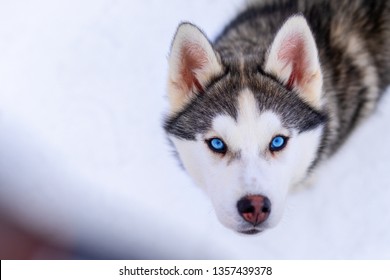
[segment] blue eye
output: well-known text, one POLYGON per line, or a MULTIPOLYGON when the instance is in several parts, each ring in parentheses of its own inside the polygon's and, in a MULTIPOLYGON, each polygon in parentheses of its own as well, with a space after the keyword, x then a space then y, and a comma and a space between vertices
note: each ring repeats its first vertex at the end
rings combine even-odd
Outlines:
POLYGON ((226 153, 227 148, 224 142, 219 138, 212 138, 207 141, 207 142, 210 149, 215 152, 220 153, 226 153))
POLYGON ((278 135, 273 138, 270 144, 270 148, 269 146, 270 151, 278 151, 282 149, 286 146, 288 138, 283 136, 278 135))

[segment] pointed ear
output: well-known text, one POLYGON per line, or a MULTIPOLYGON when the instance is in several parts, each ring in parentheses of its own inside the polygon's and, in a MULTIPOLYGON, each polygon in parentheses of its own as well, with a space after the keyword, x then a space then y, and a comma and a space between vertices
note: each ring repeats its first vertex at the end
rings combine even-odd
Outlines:
POLYGON ((219 58, 212 46, 204 34, 194 25, 187 23, 182 23, 178 28, 173 41, 169 57, 168 91, 168 95, 171 107, 171 111, 175 112, 181 109, 195 94, 202 93, 206 84, 212 77, 217 75, 223 71, 219 58))
POLYGON ((300 96, 310 104, 316 107, 320 107, 322 94, 322 77, 316 44, 311 31, 304 17, 302 16, 294 16, 289 18, 278 32, 268 52, 264 68, 266 72, 274 74, 290 89, 296 89, 300 96))

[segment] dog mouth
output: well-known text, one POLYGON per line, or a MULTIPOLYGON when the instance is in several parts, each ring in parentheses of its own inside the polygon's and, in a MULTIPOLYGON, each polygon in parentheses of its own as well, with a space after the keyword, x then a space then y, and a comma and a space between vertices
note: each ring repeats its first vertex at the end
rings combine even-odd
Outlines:
POLYGON ((248 235, 254 235, 262 232, 263 231, 255 228, 252 229, 240 231, 238 232, 240 233, 248 235))

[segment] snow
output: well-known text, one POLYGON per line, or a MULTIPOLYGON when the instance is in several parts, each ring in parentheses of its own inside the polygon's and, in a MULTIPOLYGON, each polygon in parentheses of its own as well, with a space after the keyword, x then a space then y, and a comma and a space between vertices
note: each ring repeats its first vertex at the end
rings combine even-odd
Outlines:
POLYGON ((169 46, 177 25, 180 21, 190 21, 200 25, 212 39, 242 5, 242 1, 203 0, 199 1, 115 1, 101 0, 25 1, 0 1, 0 210, 5 211, 23 226, 94 257, 111 258, 156 258, 199 259, 208 258, 233 259, 390 259, 390 172, 390 130, 386 129, 390 120, 390 99, 386 95, 375 114, 356 131, 339 153, 323 166, 313 187, 291 195, 283 221, 278 227, 256 236, 243 236, 226 229, 218 222, 208 199, 178 165, 172 155, 161 126, 163 116, 167 108, 165 84, 169 46))

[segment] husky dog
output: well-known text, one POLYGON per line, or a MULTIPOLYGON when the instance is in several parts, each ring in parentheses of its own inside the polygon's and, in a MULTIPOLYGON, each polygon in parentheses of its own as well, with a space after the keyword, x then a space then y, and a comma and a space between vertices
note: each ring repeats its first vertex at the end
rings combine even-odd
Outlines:
POLYGON ((321 162, 333 154, 361 121, 372 113, 390 81, 390 1, 386 0, 280 0, 252 3, 227 25, 215 41, 211 43, 203 32, 190 22, 180 24, 174 37, 169 57, 168 92, 170 111, 164 122, 164 128, 173 144, 184 167, 198 185, 202 187, 211 199, 219 220, 227 227, 241 233, 254 234, 274 226, 281 220, 288 191, 306 181, 321 162))

